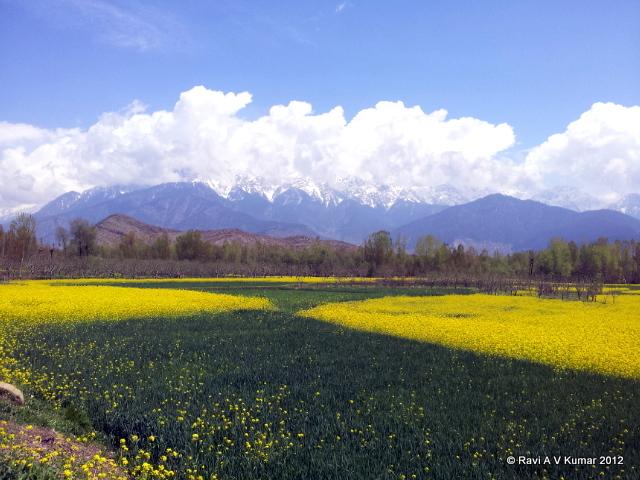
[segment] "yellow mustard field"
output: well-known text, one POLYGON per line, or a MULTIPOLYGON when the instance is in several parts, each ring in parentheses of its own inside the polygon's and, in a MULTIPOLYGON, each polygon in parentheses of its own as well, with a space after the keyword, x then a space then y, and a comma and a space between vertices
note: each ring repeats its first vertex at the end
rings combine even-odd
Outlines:
POLYGON ((68 323, 97 320, 116 321, 137 318, 172 317, 185 316, 207 312, 212 313, 226 311, 271 309, 272 305, 269 300, 261 298, 199 292, 195 291, 142 288, 124 288, 113 286, 65 286, 45 281, 28 281, 20 283, 12 283, 0 286, 0 378, 15 380, 22 384, 30 383, 23 375, 18 378, 14 363, 7 353, 12 348, 13 336, 18 331, 27 329, 31 326, 46 323, 68 323))
MULTIPOLYGON (((274 308, 268 299, 208 293, 185 290, 138 288, 123 288, 115 286, 68 286, 42 281, 26 281, 28 282, 0 285, 0 380, 18 384, 39 392, 41 396, 53 404, 57 405, 59 391, 69 389, 67 381, 54 382, 51 373, 35 370, 17 360, 11 354, 25 346, 18 344, 18 334, 33 327, 45 324, 67 325, 98 320, 115 321, 137 318, 176 318, 202 313, 213 313, 235 310, 260 310, 274 308)), ((122 458, 122 465, 117 465, 113 459, 96 454, 86 458, 73 451, 77 444, 68 439, 57 441, 56 448, 41 448, 28 436, 31 426, 13 432, 0 422, 0 457, 9 454, 15 465, 56 464, 63 468, 64 478, 101 478, 122 479, 130 477, 122 472, 127 460, 122 458)), ((174 472, 163 468, 157 469, 147 462, 146 454, 142 449, 136 457, 139 464, 134 468, 140 478, 173 478, 174 472)), ((68 345, 73 348, 74 341, 71 337, 68 345)), ((79 442, 88 441, 80 437, 79 442)))
POLYGON ((640 287, 636 285, 608 285, 603 288, 603 293, 615 293, 623 295, 640 295, 640 287))
POLYGON ((187 315, 202 312, 212 312, 245 309, 251 310, 268 308, 272 305, 268 300, 260 298, 198 292, 194 291, 141 288, 122 288, 110 286, 66 286, 51 284, 47 282, 31 281, 0 286, 0 321, 17 320, 24 322, 39 322, 98 320, 116 320, 128 318, 187 315))
POLYGON ((476 294, 427 297, 391 297, 352 302, 325 304, 300 313, 305 316, 359 329, 488 354, 528 360, 563 368, 571 368, 631 378, 640 378, 640 298, 636 295, 623 295, 608 303, 550 300, 524 296, 499 296, 476 294))

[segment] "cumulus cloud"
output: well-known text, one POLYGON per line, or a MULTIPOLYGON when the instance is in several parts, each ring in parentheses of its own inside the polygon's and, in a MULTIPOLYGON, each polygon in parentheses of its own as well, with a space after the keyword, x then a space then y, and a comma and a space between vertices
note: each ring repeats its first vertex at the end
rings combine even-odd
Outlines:
POLYGON ((172 110, 147 112, 138 101, 122 111, 104 114, 89 129, 47 130, 23 124, 0 123, 0 208, 14 208, 21 205, 41 204, 64 192, 100 185, 129 184, 154 184, 171 181, 210 180, 223 187, 230 187, 238 176, 261 177, 273 184, 304 177, 339 187, 342 179, 356 177, 368 182, 404 187, 433 187, 443 184, 451 184, 461 190, 484 190, 511 193, 528 189, 537 182, 580 183, 596 186, 606 193, 606 181, 617 179, 612 185, 629 189, 638 183, 638 134, 637 107, 597 104, 561 134, 552 137, 531 151, 524 162, 511 160, 504 152, 515 144, 514 130, 507 124, 496 125, 474 118, 448 118, 446 110, 425 112, 418 106, 407 106, 400 102, 382 102, 360 111, 349 121, 340 106, 317 114, 309 103, 297 101, 271 107, 267 114, 252 120, 242 118, 242 110, 253 100, 249 92, 225 93, 199 86, 183 92, 172 110))
POLYGON ((615 201, 622 195, 640 191, 640 106, 627 107, 612 103, 596 103, 575 121, 569 124, 565 131, 551 136, 542 144, 532 149, 525 159, 524 171, 529 178, 549 188, 558 186, 571 185, 604 201, 615 201))

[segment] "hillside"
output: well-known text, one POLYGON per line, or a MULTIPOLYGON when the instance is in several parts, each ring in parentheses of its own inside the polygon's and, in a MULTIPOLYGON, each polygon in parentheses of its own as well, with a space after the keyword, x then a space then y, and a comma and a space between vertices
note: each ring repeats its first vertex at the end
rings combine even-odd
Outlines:
MULTIPOLYGON (((219 229, 215 230, 200 230, 204 240, 214 245, 222 245, 226 243, 235 242, 245 245, 254 245, 258 243, 270 246, 278 246, 295 249, 306 248, 316 243, 335 248, 352 250, 357 248, 356 246, 345 242, 330 240, 324 240, 309 236, 299 235, 284 237, 277 237, 264 234, 258 234, 247 232, 237 229, 219 229)), ((164 233, 173 241, 183 232, 175 229, 169 229, 147 224, 129 216, 121 214, 115 214, 107 217, 95 225, 98 245, 113 246, 118 244, 126 234, 133 233, 140 240, 149 245, 164 233)))

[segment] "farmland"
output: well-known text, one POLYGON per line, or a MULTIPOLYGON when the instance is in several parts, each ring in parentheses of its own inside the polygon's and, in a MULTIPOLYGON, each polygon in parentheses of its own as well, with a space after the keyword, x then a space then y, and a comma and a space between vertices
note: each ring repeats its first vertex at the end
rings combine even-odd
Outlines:
MULTIPOLYGON (((113 470, 140 478, 220 479, 267 478, 403 479, 422 478, 635 478, 640 477, 640 371, 639 364, 640 298, 635 287, 612 286, 620 295, 603 303, 473 294, 469 291, 383 286, 280 277, 275 279, 211 279, 158 281, 84 280, 0 285, 0 379, 21 385, 30 400, 24 410, 0 406, 0 420, 49 424, 62 417, 73 434, 111 447, 113 470), (624 465, 507 465, 510 456, 567 455, 575 457, 622 456, 624 465)), ((80 463, 66 464, 67 478, 87 478, 80 463)), ((0 459, 9 441, 0 423, 0 459)), ((19 454, 36 465, 38 456, 27 449, 19 454)))

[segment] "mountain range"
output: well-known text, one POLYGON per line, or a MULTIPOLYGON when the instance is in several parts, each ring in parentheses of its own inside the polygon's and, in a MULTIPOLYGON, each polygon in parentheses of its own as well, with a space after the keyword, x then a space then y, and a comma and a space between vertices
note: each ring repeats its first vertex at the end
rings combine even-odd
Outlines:
POLYGON ((340 197, 333 192, 325 195, 311 185, 289 185, 274 191, 258 191, 253 183, 245 187, 237 186, 222 195, 208 184, 200 182, 180 182, 140 188, 132 187, 98 187, 82 193, 68 192, 53 200, 35 213, 38 227, 38 237, 47 242, 53 242, 55 229, 58 225, 67 225, 73 218, 82 217, 95 224, 113 213, 127 215, 147 224, 178 230, 198 229, 202 230, 237 229, 252 233, 276 237, 303 236, 341 240, 352 243, 360 243, 371 232, 383 229, 390 230, 443 209, 447 205, 434 205, 422 202, 398 199, 388 206, 390 192, 368 197, 340 197))
POLYGON ((126 215, 146 224, 177 231, 192 229, 207 230, 235 229, 251 234, 273 237, 301 237, 333 239, 359 245, 371 232, 388 229, 395 236, 403 236, 411 249, 420 235, 433 234, 450 244, 460 243, 490 250, 509 251, 544 247, 551 238, 559 237, 580 242, 593 241, 600 237, 614 239, 637 239, 640 233, 640 216, 640 195, 630 195, 610 209, 592 210, 576 206, 572 209, 549 205, 561 201, 584 202, 588 207, 599 206, 592 197, 579 195, 569 189, 561 189, 546 192, 547 203, 478 191, 467 197, 451 186, 408 189, 372 186, 358 180, 346 180, 338 190, 303 179, 281 185, 270 185, 261 180, 244 178, 230 188, 221 188, 213 182, 188 182, 168 183, 150 187, 98 187, 82 192, 68 192, 58 197, 34 213, 37 220, 39 239, 50 244, 55 241, 55 228, 59 225, 66 226, 73 218, 82 217, 95 224, 113 214, 126 215))

